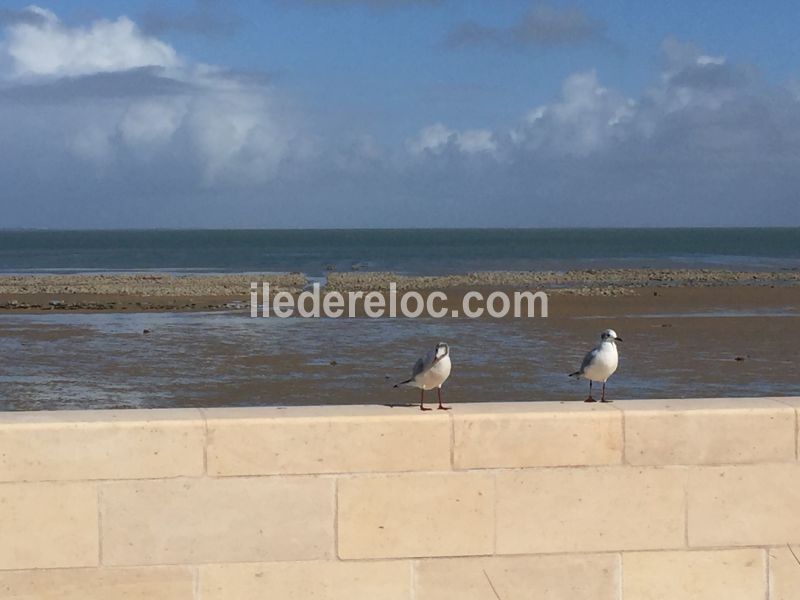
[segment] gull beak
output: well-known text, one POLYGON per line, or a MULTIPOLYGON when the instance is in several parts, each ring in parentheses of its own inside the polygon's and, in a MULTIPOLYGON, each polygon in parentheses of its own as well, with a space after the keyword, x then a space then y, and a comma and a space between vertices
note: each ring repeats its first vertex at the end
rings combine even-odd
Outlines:
POLYGON ((623 340, 622 338, 618 337, 617 338, 616 336, 615 341, 620 342, 624 341, 623 340))

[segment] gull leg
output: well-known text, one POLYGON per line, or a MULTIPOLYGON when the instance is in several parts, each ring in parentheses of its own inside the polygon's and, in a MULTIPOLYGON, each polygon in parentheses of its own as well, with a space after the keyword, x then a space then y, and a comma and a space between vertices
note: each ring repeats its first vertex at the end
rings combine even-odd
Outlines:
POLYGON ((424 406, 424 389, 420 388, 420 410, 423 411, 428 411, 433 409, 423 407, 424 406))
POLYGON ((437 389, 439 404, 438 409, 441 410, 449 410, 452 408, 450 407, 446 407, 442 405, 441 387, 437 388, 437 389))
POLYGON ((602 393, 601 398, 601 402, 604 403, 608 403, 613 402, 610 400, 606 400, 605 397, 605 392, 606 382, 603 382, 602 393))
POLYGON ((590 378, 589 383, 589 394, 587 398, 584 402, 596 402, 594 398, 592 396, 592 381, 590 378))

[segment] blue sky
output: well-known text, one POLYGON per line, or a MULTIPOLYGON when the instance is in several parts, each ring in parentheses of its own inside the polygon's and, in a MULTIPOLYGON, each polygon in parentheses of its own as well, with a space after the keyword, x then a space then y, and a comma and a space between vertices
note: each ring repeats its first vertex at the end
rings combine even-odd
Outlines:
MULTIPOLYGON (((577 8, 605 23, 607 40, 552 48, 534 46, 510 50, 487 47, 452 49, 444 44, 449 32, 468 19, 498 26, 511 25, 536 3, 510 0, 465 0, 434 2, 400 2, 392 8, 375 8, 371 2, 237 0, 206 3, 224 24, 221 32, 211 35, 165 30, 158 36, 197 61, 270 74, 295 93, 296 100, 314 110, 344 118, 371 118, 378 129, 402 139, 409 127, 421 127, 433 121, 447 121, 456 127, 511 124, 532 106, 552 100, 566 76, 578 71, 596 69, 603 82, 633 96, 651 82, 659 64, 661 43, 668 37, 694 42, 711 54, 725 55, 731 62, 757 64, 766 78, 776 82, 800 76, 800 38, 795 31, 800 19, 800 3, 779 0, 763 6, 744 1, 726 2, 723 10, 719 1, 649 2, 552 2, 552 7, 577 8)), ((50 7, 68 23, 81 24, 98 15, 112 20, 123 14, 141 22, 154 12, 177 18, 190 14, 198 4, 190 0, 176 2, 128 1, 60 1, 50 7)))
POLYGON ((484 0, 187 0, 179 2, 63 0, 29 7, 27 2, 5 2, 0 10, 0 159, 2 227, 376 226, 800 225, 800 131, 800 36, 796 35, 800 6, 794 2, 585 2, 484 0))

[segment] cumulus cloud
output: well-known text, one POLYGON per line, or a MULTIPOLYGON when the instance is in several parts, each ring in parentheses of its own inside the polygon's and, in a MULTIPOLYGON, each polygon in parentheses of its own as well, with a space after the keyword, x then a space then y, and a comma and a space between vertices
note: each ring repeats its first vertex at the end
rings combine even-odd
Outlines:
POLYGON ((491 131, 483 129, 456 131, 448 128, 441 123, 437 123, 423 129, 418 135, 407 142, 407 148, 413 154, 419 155, 427 153, 436 154, 441 154, 451 148, 467 154, 485 153, 492 154, 498 149, 491 131))
POLYGON ((567 76, 551 100, 504 124, 475 122, 459 128, 438 117, 394 145, 348 121, 346 127, 324 121, 330 113, 302 114, 271 77, 196 63, 126 17, 71 26, 44 9, 32 8, 10 16, 5 10, 0 59, 0 210, 5 226, 133 227, 212 226, 484 226, 675 225, 763 225, 800 224, 800 88, 795 81, 780 86, 764 81, 754 66, 736 64, 687 42, 665 40, 661 68, 638 94, 624 93, 589 68, 567 76))
POLYGON ((532 110, 521 125, 510 132, 510 141, 532 152, 545 152, 556 155, 586 156, 627 135, 627 128, 634 116, 635 102, 600 84, 595 71, 574 74, 567 78, 563 85, 560 99, 553 103, 532 110))
POLYGON ((0 104, 3 108, 0 126, 13 127, 13 122, 26 123, 32 110, 46 120, 52 150, 61 152, 83 162, 94 175, 109 180, 158 170, 164 178, 170 176, 164 169, 168 164, 184 172, 194 186, 233 185, 257 185, 279 176, 281 163, 308 152, 308 145, 293 124, 290 111, 283 109, 279 95, 263 78, 250 77, 182 59, 170 45, 144 32, 124 15, 113 21, 99 19, 81 28, 64 25, 53 12, 32 6, 26 11, 40 18, 13 21, 6 28, 6 41, 0 48, 9 67, 2 75, 6 82, 0 88, 0 104))
POLYGON ((491 44, 510 47, 529 46, 552 47, 574 45, 603 39, 606 27, 603 21, 593 18, 578 8, 559 8, 544 4, 537 4, 521 16, 517 22, 507 27, 498 27, 486 25, 472 21, 465 22, 453 29, 446 38, 446 44, 452 47, 460 47, 491 44))
MULTIPOLYGON (((659 78, 636 99, 601 84, 595 70, 576 73, 565 78, 559 97, 552 102, 532 109, 515 126, 494 131, 480 130, 482 139, 492 142, 492 155, 499 159, 526 155, 536 157, 587 157, 601 154, 605 155, 635 146, 683 155, 690 148, 707 151, 710 147, 746 153, 776 132, 774 128, 763 128, 767 123, 785 121, 794 124, 800 113, 790 88, 769 88, 752 68, 731 64, 723 57, 707 55, 694 45, 669 39, 663 45, 663 67, 659 78), (688 148, 671 147, 681 136, 688 148)), ((447 146, 466 154, 474 153, 475 147, 467 149, 461 141, 472 132, 453 130, 440 123, 424 128, 407 143, 412 151, 439 150, 447 146)))
POLYGON ((146 148, 154 144, 164 144, 170 141, 182 123, 189 109, 187 99, 179 97, 169 97, 165 99, 157 99, 149 98, 140 102, 132 103, 126 110, 117 124, 116 128, 122 140, 128 145, 135 148, 142 147, 146 148))
MULTIPOLYGON (((631 225, 687 225, 776 224, 800 222, 800 207, 794 191, 800 180, 800 104, 793 86, 767 85, 752 67, 730 63, 723 57, 704 53, 695 45, 667 39, 663 47, 663 66, 659 77, 635 98, 602 84, 595 71, 578 72, 565 79, 559 96, 550 103, 533 108, 514 126, 481 131, 495 144, 491 153, 484 153, 484 168, 462 196, 492 198, 493 216, 501 215, 508 223, 525 214, 527 224, 552 225, 557 224, 594 225, 615 222, 631 225)), ((410 150, 427 152, 426 170, 433 175, 438 163, 452 170, 451 179, 467 180, 475 164, 475 153, 458 143, 466 133, 440 124, 424 128, 407 142, 410 150), (453 157, 462 156, 461 167, 453 157)))
POLYGON ((293 150, 294 132, 284 124, 272 105, 270 98, 260 90, 237 89, 206 94, 193 100, 185 119, 189 139, 204 163, 206 180, 213 181, 220 178, 230 182, 241 181, 257 183, 269 180, 276 176, 281 162, 293 150))
POLYGON ((149 66, 174 67, 180 64, 177 54, 170 46, 154 38, 143 35, 134 22, 123 16, 113 21, 103 20, 96 21, 86 28, 71 28, 63 25, 55 14, 50 11, 34 6, 28 8, 27 12, 38 17, 38 21, 18 22, 9 27, 5 49, 11 59, 15 76, 74 76, 105 72, 111 72, 149 66))
POLYGON ((635 101, 601 85, 594 70, 570 75, 563 83, 560 97, 552 103, 534 108, 513 128, 494 131, 484 129, 457 131, 438 123, 424 128, 406 143, 412 153, 440 154, 447 148, 464 154, 485 153, 499 160, 521 152, 554 156, 586 156, 626 137, 631 131, 637 105, 635 101))

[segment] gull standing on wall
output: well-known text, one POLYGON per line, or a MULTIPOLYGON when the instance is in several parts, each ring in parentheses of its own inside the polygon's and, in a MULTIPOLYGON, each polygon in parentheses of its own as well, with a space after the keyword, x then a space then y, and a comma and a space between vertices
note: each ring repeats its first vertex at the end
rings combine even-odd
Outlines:
POLYGON ((440 342, 422 358, 418 359, 413 368, 411 378, 395 385, 395 388, 402 386, 416 387, 420 389, 420 411, 432 410, 424 407, 424 394, 426 390, 436 389, 438 394, 438 410, 447 410, 451 409, 442 405, 441 387, 450 375, 451 369, 451 363, 449 355, 449 347, 447 343, 440 342))
POLYGON ((618 368, 618 352, 616 342, 623 342, 613 329, 607 329, 601 333, 601 343, 585 355, 579 370, 569 375, 571 377, 582 377, 589 380, 589 395, 585 402, 596 402, 592 395, 592 383, 596 381, 603 383, 601 402, 610 402, 605 399, 605 391, 606 381, 618 368))

